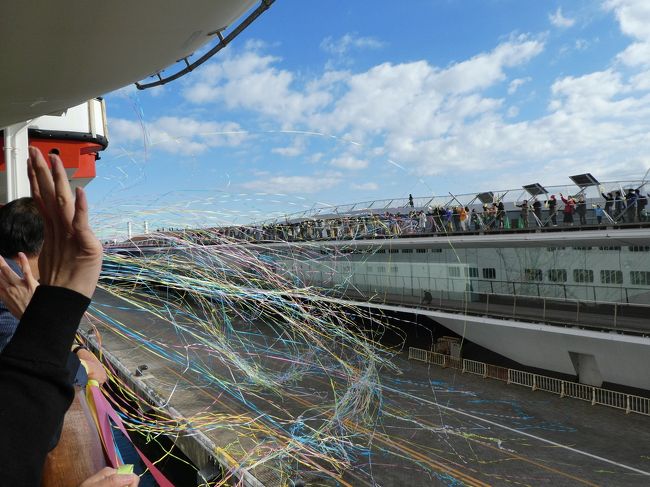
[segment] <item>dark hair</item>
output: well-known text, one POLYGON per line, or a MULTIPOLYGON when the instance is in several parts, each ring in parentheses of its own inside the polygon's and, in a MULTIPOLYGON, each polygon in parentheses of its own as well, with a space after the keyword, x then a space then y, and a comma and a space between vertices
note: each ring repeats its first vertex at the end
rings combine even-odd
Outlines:
POLYGON ((25 197, 13 201, 0 208, 0 255, 9 258, 15 257, 19 252, 23 252, 29 256, 35 256, 39 254, 43 243, 44 233, 43 220, 32 197, 25 197))

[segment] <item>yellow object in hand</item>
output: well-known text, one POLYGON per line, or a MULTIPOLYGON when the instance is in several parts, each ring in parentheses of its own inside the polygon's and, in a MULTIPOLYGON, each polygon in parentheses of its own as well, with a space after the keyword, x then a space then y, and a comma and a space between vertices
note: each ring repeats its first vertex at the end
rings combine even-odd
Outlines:
POLYGON ((133 472, 133 468, 134 468, 132 464, 124 464, 126 465, 119 466, 117 470, 117 474, 123 474, 121 475, 128 474, 132 474, 133 472))

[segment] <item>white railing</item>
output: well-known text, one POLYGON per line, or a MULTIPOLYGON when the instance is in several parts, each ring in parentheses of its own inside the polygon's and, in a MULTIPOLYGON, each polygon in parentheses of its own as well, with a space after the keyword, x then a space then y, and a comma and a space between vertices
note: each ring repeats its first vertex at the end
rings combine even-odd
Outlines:
POLYGON ((445 355, 443 354, 429 351, 428 353, 427 351, 427 360, 428 362, 438 366, 445 367, 445 355))
POLYGON ((427 362, 427 351, 422 349, 418 349, 410 346, 409 351, 409 359, 427 362))
POLYGON ((533 389, 534 382, 534 374, 528 372, 511 369, 508 369, 508 376, 509 374, 508 382, 511 383, 528 387, 533 389))
POLYGON ((600 404, 624 410, 627 410, 627 394, 619 392, 601 389, 594 388, 595 402, 596 404, 600 404))
POLYGON ((534 374, 534 384, 532 388, 534 390, 540 390, 557 394, 561 395, 563 391, 562 384, 563 380, 534 374))
POLYGON ((481 362, 464 359, 463 362, 463 372, 479 375, 485 377, 486 371, 485 364, 481 362))
MULTIPOLYGON (((343 215, 368 214, 372 213, 379 214, 400 209, 407 212, 412 209, 420 209, 432 206, 440 206, 459 205, 465 206, 476 204, 477 193, 454 194, 454 201, 450 202, 449 194, 445 193, 444 195, 418 196, 413 197, 413 207, 411 207, 408 198, 401 197, 390 199, 375 200, 336 205, 325 205, 320 207, 289 213, 274 219, 267 219, 254 224, 260 224, 281 221, 294 221, 309 218, 320 218, 329 217, 339 218, 343 215)), ((601 201, 601 187, 595 186, 580 189, 574 185, 545 186, 550 193, 576 194, 578 190, 583 193, 588 203, 592 203, 596 200, 601 201)), ((495 197, 505 203, 507 209, 515 211, 514 204, 520 202, 524 197, 520 188, 506 190, 492 190, 495 197)), ((611 181, 599 183, 605 188, 605 192, 612 190, 618 190, 622 187, 642 187, 646 181, 634 180, 611 181)))
POLYGON ((626 410, 628 413, 633 411, 641 414, 650 415, 650 399, 637 396, 628 396, 628 406, 626 410))
POLYGON ((583 384, 571 382, 565 382, 565 396, 582 400, 592 402, 593 404, 593 387, 583 384))
POLYGON ((627 413, 635 413, 650 416, 650 398, 642 397, 609 390, 532 373, 513 369, 508 369, 476 361, 464 359, 456 359, 444 354, 425 350, 409 346, 409 359, 417 360, 447 368, 448 367, 459 369, 463 372, 501 380, 509 383, 524 386, 534 390, 540 390, 556 394, 562 397, 568 397, 590 402, 593 405, 598 404, 623 410, 627 413))

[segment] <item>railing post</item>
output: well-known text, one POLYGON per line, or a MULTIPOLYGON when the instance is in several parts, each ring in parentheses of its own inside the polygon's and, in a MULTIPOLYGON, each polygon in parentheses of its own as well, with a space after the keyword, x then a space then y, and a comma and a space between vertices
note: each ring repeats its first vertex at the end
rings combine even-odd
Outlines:
POLYGON ((490 294, 487 294, 486 305, 486 314, 489 314, 489 304, 490 294))
POLYGON ((517 295, 514 295, 513 308, 513 318, 517 317, 516 316, 516 305, 517 295))
POLYGON ((466 359, 463 359, 463 368, 462 373, 464 374, 466 369, 465 367, 466 359))
POLYGON ((630 394, 626 395, 626 414, 629 414, 631 411, 630 398, 630 394))
POLYGON ((546 299, 544 296, 543 301, 543 320, 541 321, 546 321, 546 299))
POLYGON ((561 398, 565 397, 565 381, 562 381, 561 384, 561 391, 560 396, 561 398))
POLYGON ((511 382, 511 373, 512 369, 508 369, 507 382, 507 384, 510 384, 511 382))
POLYGON ((592 387, 592 400, 591 404, 594 405, 596 404, 596 388, 594 387, 592 387))
POLYGON ((595 304, 597 301, 596 290, 596 286, 592 286, 594 299, 593 300, 595 304))
POLYGON ((537 388, 537 383, 536 378, 537 380, 537 375, 535 374, 533 374, 533 380, 532 387, 532 391, 535 391, 537 388))
POLYGON ((617 313, 618 303, 614 303, 614 328, 618 327, 617 326, 617 313))
POLYGON ((580 310, 579 306, 580 304, 578 300, 576 303, 576 323, 578 323, 580 322, 579 317, 580 310))

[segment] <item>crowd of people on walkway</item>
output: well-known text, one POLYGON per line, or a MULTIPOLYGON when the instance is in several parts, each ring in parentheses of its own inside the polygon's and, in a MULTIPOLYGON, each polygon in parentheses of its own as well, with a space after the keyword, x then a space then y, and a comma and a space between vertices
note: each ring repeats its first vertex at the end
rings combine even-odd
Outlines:
POLYGON ((405 211, 389 211, 382 213, 358 214, 325 218, 304 218, 300 220, 258 225, 222 227, 216 230, 224 237, 256 241, 288 241, 334 239, 347 239, 388 236, 443 234, 466 232, 487 232, 514 229, 532 229, 559 225, 576 226, 650 222, 647 208, 649 195, 630 188, 627 192, 617 191, 602 193, 603 202, 588 201, 582 193, 576 195, 552 194, 543 200, 538 197, 507 205, 501 200, 483 204, 432 206, 416 209, 411 196, 405 211))

